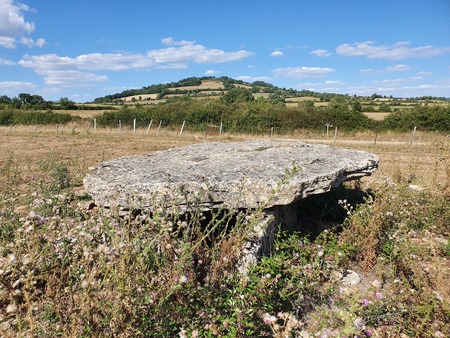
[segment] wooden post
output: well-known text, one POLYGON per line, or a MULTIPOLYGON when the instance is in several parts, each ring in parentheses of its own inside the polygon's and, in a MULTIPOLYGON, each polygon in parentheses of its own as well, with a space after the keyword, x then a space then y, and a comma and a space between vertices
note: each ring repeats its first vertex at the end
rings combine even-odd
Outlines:
POLYGON ((162 121, 163 120, 160 120, 159 126, 157 130, 157 135, 158 137, 160 132, 162 121))
POLYGON ((121 133, 122 129, 121 121, 119 118, 119 133, 121 133))
POLYGON ((377 140, 378 132, 375 133, 374 145, 376 145, 377 140))
POLYGON ((149 131, 151 127, 153 120, 154 119, 152 119, 149 124, 148 128, 147 129, 147 134, 149 134, 149 131))
POLYGON ((179 135, 180 138, 181 136, 185 125, 185 121, 184 119, 179 135))
POLYGON ((96 124, 97 126, 96 122, 96 118, 94 118, 94 132, 96 132, 96 124))
POLYGON ((335 127, 334 139, 333 143, 335 143, 337 138, 337 133, 338 127, 335 127))
POLYGON ((136 119, 134 119, 133 122, 133 134, 137 133, 136 132, 136 119))
POLYGON ((220 135, 222 135, 223 122, 221 121, 220 125, 219 134, 220 135))
POLYGON ((325 124, 327 131, 327 138, 329 135, 329 128, 334 126, 328 123, 325 124))
POLYGON ((416 125, 413 130, 410 142, 410 145, 412 145, 414 141, 415 135, 417 129, 416 125))

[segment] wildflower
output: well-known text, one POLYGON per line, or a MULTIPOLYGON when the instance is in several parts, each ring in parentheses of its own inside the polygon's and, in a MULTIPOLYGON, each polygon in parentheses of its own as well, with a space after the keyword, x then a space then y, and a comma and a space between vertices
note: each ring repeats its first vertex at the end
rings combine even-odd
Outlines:
POLYGON ((370 284, 373 286, 373 287, 377 289, 381 288, 382 285, 381 282, 376 279, 370 284))
POLYGON ((277 321, 277 318, 275 316, 268 314, 270 313, 267 313, 263 314, 263 322, 267 325, 269 325, 277 321))
POLYGON ((372 336, 372 332, 369 330, 365 330, 364 333, 366 337, 371 337, 372 336))
POLYGON ((376 292, 376 298, 378 299, 382 299, 383 297, 382 293, 378 292, 376 292))
POLYGON ((184 329, 182 329, 179 333, 179 337, 182 338, 187 338, 187 334, 186 336, 187 331, 184 329))
POLYGON ((180 283, 185 283, 189 280, 188 279, 185 275, 180 276, 180 280, 179 278, 180 283))
POLYGON ((358 328, 360 330, 364 330, 365 328, 365 324, 362 318, 359 317, 355 319, 354 322, 353 322, 357 329, 358 328))
POLYGON ((368 306, 369 305, 369 301, 368 300, 364 298, 364 299, 361 300, 361 304, 364 306, 368 306))

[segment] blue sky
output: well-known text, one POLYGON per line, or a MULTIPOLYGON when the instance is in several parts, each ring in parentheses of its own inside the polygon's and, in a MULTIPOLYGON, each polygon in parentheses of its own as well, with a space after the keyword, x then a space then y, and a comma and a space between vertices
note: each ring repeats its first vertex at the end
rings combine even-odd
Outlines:
POLYGON ((175 81, 192 76, 226 76, 250 82, 262 80, 280 87, 357 95, 378 94, 397 97, 411 97, 427 95, 450 97, 450 0, 309 0, 289 0, 165 1, 132 0, 126 1, 94 0, 59 1, 51 0, 0 0, 0 95, 15 96, 22 92, 40 95, 45 99, 56 101, 63 97, 79 102, 87 102, 99 97, 128 89, 175 81))

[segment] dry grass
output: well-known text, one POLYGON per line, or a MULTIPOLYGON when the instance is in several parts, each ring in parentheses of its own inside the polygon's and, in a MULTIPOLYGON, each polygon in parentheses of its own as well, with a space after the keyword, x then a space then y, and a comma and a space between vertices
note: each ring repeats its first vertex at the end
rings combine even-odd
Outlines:
MULTIPOLYGON (((121 134, 117 129, 106 129, 98 128, 96 133, 84 125, 71 124, 56 132, 56 127, 50 126, 36 128, 31 126, 0 127, 0 167, 1 169, 12 155, 26 184, 37 171, 40 161, 51 153, 58 156, 69 168, 81 176, 87 173, 88 168, 102 161, 122 156, 144 154, 159 150, 201 142, 222 141, 233 141, 258 138, 269 138, 269 135, 236 135, 226 134, 205 139, 204 133, 194 133, 184 132, 180 138, 177 131, 162 130, 158 137, 154 129, 148 135, 145 129, 138 129, 135 135, 130 129, 124 128, 121 134)), ((416 132, 413 145, 410 145, 411 133, 382 133, 377 135, 375 145, 375 133, 339 133, 335 143, 333 141, 334 133, 319 133, 308 131, 299 131, 290 135, 278 135, 273 139, 284 140, 300 140, 312 143, 322 143, 372 152, 380 156, 380 169, 378 175, 384 175, 395 178, 411 176, 411 182, 431 188, 441 181, 444 182, 450 166, 450 135, 444 135, 416 132)))
MULTIPOLYGON (((335 336, 414 337, 449 337, 448 316, 449 292, 448 287, 450 246, 448 240, 450 181, 450 136, 418 132, 414 143, 410 144, 411 134, 382 133, 374 145, 372 133, 340 133, 335 143, 332 135, 301 130, 291 135, 276 136, 276 140, 300 140, 371 151, 380 157, 380 171, 368 183, 376 197, 354 207, 345 200, 341 204, 350 216, 344 221, 346 230, 341 234, 325 231, 313 242, 296 234, 276 242, 274 254, 259 263, 246 279, 232 278, 233 259, 224 261, 224 255, 238 256, 229 249, 241 247, 247 229, 253 228, 256 223, 243 223, 228 235, 224 231, 209 252, 200 245, 205 237, 200 228, 174 221, 163 209, 155 209, 154 214, 123 221, 107 217, 98 210, 80 210, 70 199, 72 194, 62 189, 61 178, 69 178, 72 185, 79 186, 89 167, 102 161, 124 155, 141 154, 197 142, 234 141, 256 138, 252 135, 210 135, 206 140, 201 133, 184 133, 180 138, 177 131, 162 130, 158 137, 154 129, 148 136, 143 128, 134 134, 129 130, 98 129, 96 133, 82 125, 72 124, 57 132, 55 127, 28 127, 0 128, 0 174, 6 174, 9 186, 0 183, 3 194, 0 217, 2 240, 0 247, 0 336, 69 336, 137 336, 160 337, 191 336, 282 337, 301 330, 310 336, 329 336, 328 331, 337 332, 335 336), (349 268, 358 272, 362 282, 353 288, 344 286, 333 277, 349 268), (169 236, 167 225, 189 226, 183 236, 169 236), (447 196, 411 189, 411 183, 433 190, 448 191, 447 196), (369 331, 361 331, 359 322, 365 323, 369 331), (273 328, 263 320, 273 318, 273 328), (33 209, 32 214, 23 209, 27 205, 33 209), (230 329, 241 330, 232 335, 230 329), (206 277, 196 279, 196 273, 206 277), (392 181, 407 183, 393 185, 392 181)), ((260 222, 257 214, 242 219, 260 222)))
POLYGON ((384 118, 390 114, 389 112, 366 112, 363 114, 370 118, 374 120, 375 120, 379 121, 384 119, 384 118))
POLYGON ((99 110, 91 109, 93 110, 84 109, 86 110, 59 110, 55 112, 59 113, 70 114, 70 115, 79 116, 83 118, 91 118, 95 116, 96 115, 100 115, 104 113, 115 109, 114 107, 111 107, 111 109, 99 110))
POLYGON ((287 100, 285 101, 290 102, 296 102, 313 101, 320 101, 320 99, 315 97, 289 97, 285 99, 287 100))
POLYGON ((195 86, 187 86, 181 87, 171 88, 171 90, 193 90, 197 89, 201 90, 210 89, 222 89, 224 88, 222 83, 218 80, 205 80, 207 81, 202 81, 201 85, 195 86))

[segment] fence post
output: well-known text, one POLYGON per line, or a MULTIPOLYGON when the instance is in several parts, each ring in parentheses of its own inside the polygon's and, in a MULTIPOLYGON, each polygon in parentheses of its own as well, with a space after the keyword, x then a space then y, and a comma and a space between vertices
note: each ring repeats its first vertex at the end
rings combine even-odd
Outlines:
POLYGON ((219 132, 219 136, 222 135, 223 122, 221 120, 219 132))
POLYGON ((335 127, 335 130, 333 143, 336 143, 337 135, 338 127, 335 127))
POLYGON ((415 135, 417 128, 416 126, 415 126, 412 132, 411 140, 410 141, 410 145, 412 145, 414 141, 415 135))
POLYGON ((328 139, 329 133, 329 128, 334 126, 329 123, 326 123, 325 126, 326 126, 327 134, 326 133, 328 139))
POLYGON ((181 136, 185 125, 185 121, 184 119, 179 135, 180 138, 181 136))
POLYGON ((133 122, 133 134, 137 133, 136 132, 136 119, 134 119, 133 122))
POLYGON ((153 120, 154 119, 152 119, 149 124, 148 128, 147 129, 147 134, 149 134, 149 131, 151 127, 153 120))
POLYGON ((121 121, 119 118, 119 133, 121 133, 122 129, 121 121))
POLYGON ((96 118, 94 118, 94 132, 96 132, 96 126, 97 126, 96 122, 96 118))
POLYGON ((161 126, 162 122, 162 120, 160 120, 159 126, 157 130, 157 136, 159 136, 161 126))

